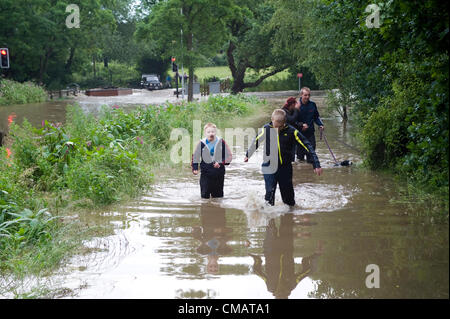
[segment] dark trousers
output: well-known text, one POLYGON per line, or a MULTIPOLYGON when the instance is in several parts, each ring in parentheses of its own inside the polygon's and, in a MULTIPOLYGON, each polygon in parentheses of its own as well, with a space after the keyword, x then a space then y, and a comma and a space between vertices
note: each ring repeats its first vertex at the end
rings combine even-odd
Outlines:
POLYGON ((200 178, 200 183, 201 197, 203 198, 218 197, 222 197, 224 196, 223 192, 224 184, 224 175, 210 176, 201 173, 200 178))
MULTIPOLYGON (((308 151, 302 146, 298 144, 296 144, 296 148, 297 159, 302 160, 304 160, 305 156, 308 163, 312 163, 313 161, 312 157, 308 151)), ((314 150, 316 149, 316 141, 314 132, 311 133, 303 134, 308 140, 311 144, 314 150)))
POLYGON ((265 196, 265 200, 269 202, 270 205, 274 206, 276 188, 278 183, 283 203, 291 206, 295 205, 295 199, 294 190, 292 180, 293 173, 292 172, 292 163, 287 163, 289 164, 279 165, 277 172, 273 174, 264 174, 265 187, 266 191, 265 196))

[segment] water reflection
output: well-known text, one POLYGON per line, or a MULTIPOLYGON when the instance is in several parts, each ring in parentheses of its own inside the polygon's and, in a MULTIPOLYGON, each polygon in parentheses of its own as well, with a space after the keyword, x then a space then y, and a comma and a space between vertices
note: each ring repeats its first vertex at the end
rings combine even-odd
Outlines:
MULTIPOLYGON (((300 264, 296 263, 294 257, 294 226, 297 222, 304 225, 314 225, 306 218, 295 216, 291 213, 287 213, 279 217, 279 226, 277 226, 275 218, 270 219, 266 228, 263 246, 263 251, 265 259, 265 267, 263 264, 261 257, 253 254, 248 254, 254 259, 253 269, 254 273, 264 280, 268 291, 272 293, 275 298, 280 299, 288 298, 291 293, 303 279, 317 270, 317 261, 322 252, 322 246, 320 241, 315 252, 307 257, 303 257, 300 264)), ((305 234, 298 233, 302 236, 305 234)))
POLYGON ((197 226, 193 228, 193 237, 200 241, 199 247, 197 248, 197 252, 207 256, 207 262, 206 271, 211 274, 217 274, 219 271, 219 257, 221 256, 230 254, 233 249, 227 243, 231 238, 232 229, 226 226, 225 208, 214 206, 208 203, 201 204, 200 214, 201 226, 197 226))

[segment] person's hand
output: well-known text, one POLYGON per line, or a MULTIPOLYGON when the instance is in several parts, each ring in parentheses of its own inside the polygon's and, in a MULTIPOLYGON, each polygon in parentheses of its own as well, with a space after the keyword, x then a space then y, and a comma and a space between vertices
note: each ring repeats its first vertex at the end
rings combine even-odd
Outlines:
POLYGON ((319 126, 319 129, 322 131, 324 131, 324 126, 319 126))
POLYGON ((315 168, 314 171, 319 177, 322 173, 322 168, 315 168))
POLYGON ((214 162, 214 166, 213 164, 214 168, 220 168, 220 164, 218 162, 214 162))
POLYGON ((192 171, 194 175, 197 175, 198 174, 198 170, 194 170, 192 171))
POLYGON ((308 126, 305 122, 302 127, 302 131, 306 131, 308 128, 308 126))
POLYGON ((248 158, 247 155, 244 159, 244 162, 248 162, 248 158))

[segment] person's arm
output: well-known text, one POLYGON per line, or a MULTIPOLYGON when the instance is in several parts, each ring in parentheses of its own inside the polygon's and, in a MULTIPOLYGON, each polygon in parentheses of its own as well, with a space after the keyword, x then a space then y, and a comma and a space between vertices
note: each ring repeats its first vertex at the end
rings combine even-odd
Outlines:
POLYGON ((301 130, 303 131, 308 127, 304 128, 304 125, 308 126, 306 124, 301 117, 301 113, 299 108, 297 111, 296 122, 296 127, 299 131, 301 130))
POLYGON ((261 143, 264 142, 266 133, 265 135, 266 128, 264 126, 258 133, 258 134, 253 140, 251 145, 248 149, 245 156, 244 161, 247 162, 248 160, 258 148, 261 143))
POLYGON ((294 136, 296 141, 300 146, 304 148, 311 154, 313 161, 313 166, 315 173, 319 175, 323 172, 322 171, 319 160, 315 151, 311 144, 306 137, 297 130, 294 131, 294 136))
POLYGON ((198 173, 199 164, 201 161, 201 142, 199 142, 192 156, 191 165, 192 171, 194 175, 197 175, 198 173))
POLYGON ((301 130, 302 127, 304 123, 299 120, 300 114, 299 110, 296 108, 294 109, 293 120, 293 125, 297 130, 301 130))
POLYGON ((320 120, 320 116, 316 105, 314 102, 314 120, 315 122, 320 128, 322 130, 324 129, 324 125, 321 119, 320 120))
POLYGON ((225 140, 222 139, 222 164, 224 165, 228 165, 231 163, 232 159, 232 152, 225 141, 225 140))

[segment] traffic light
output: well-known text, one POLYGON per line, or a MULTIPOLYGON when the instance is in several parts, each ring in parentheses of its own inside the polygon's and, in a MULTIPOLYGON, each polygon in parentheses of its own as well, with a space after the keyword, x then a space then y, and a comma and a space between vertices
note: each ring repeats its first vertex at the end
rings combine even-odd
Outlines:
POLYGON ((176 63, 172 63, 172 68, 173 72, 178 72, 178 67, 176 63))
POLYGON ((9 49, 7 48, 0 48, 1 67, 2 68, 9 68, 9 49))

